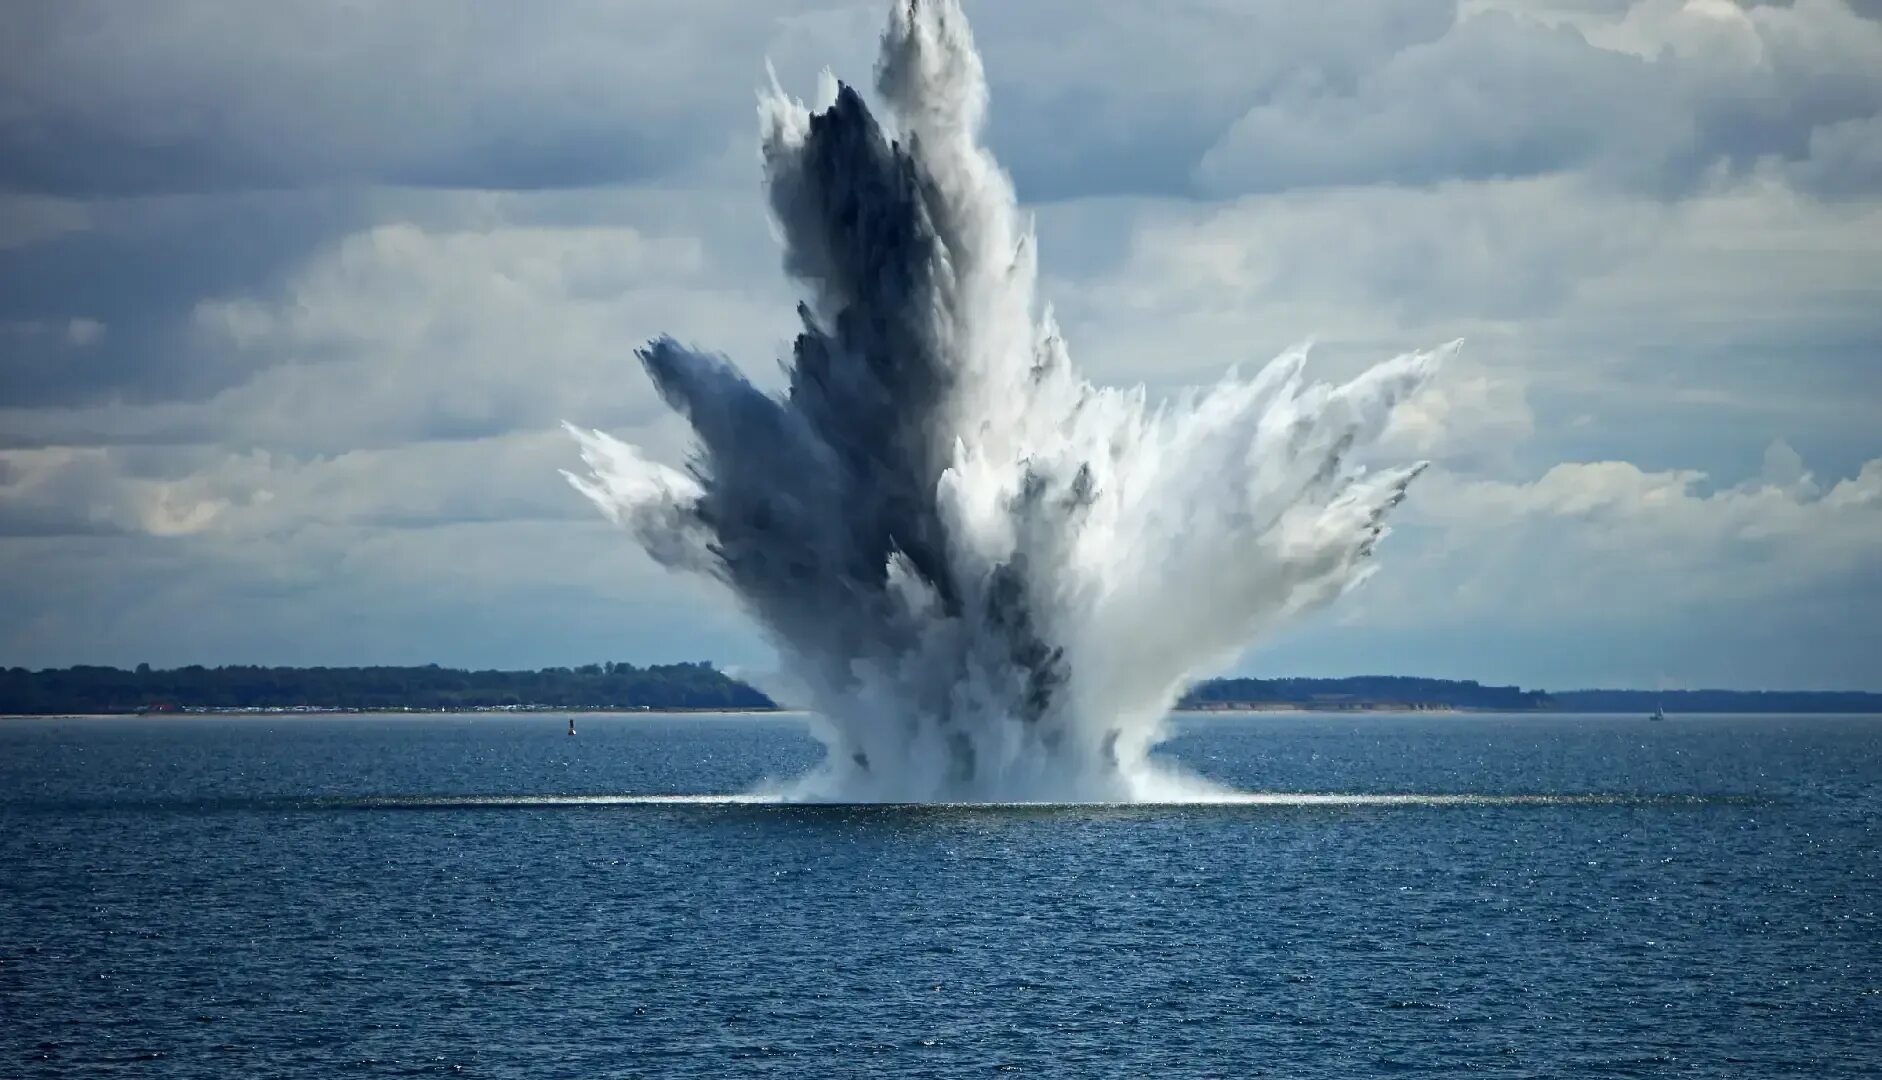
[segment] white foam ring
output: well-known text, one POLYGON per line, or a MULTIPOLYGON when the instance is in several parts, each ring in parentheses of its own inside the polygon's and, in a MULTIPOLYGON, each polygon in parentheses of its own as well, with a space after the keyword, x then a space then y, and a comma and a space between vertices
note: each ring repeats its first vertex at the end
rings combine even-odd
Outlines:
POLYGON ((1360 583, 1385 522, 1421 465, 1366 470, 1356 457, 1381 434, 1394 407, 1421 386, 1450 347, 1394 357, 1337 386, 1305 379, 1306 347, 1168 403, 1148 404, 1143 390, 1095 387, 1078 376, 1051 315, 1035 299, 1035 241, 1008 179, 979 140, 988 94, 979 58, 956 0, 900 0, 883 39, 876 89, 887 129, 849 86, 814 113, 774 85, 761 99, 762 153, 770 203, 784 244, 784 268, 807 288, 785 394, 763 394, 722 358, 661 338, 638 353, 661 395, 693 425, 698 447, 688 470, 669 468, 601 432, 572 429, 588 471, 568 479, 662 563, 720 579, 773 640, 813 708, 827 763, 778 794, 844 800, 1184 801, 1229 796, 1148 757, 1183 686, 1228 664, 1254 637, 1360 583))

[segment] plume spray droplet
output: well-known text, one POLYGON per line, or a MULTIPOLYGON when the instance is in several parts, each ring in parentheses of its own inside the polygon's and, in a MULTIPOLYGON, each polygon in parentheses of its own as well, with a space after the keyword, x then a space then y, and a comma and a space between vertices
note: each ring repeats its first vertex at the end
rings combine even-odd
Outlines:
POLYGON ((981 63, 956 0, 897 2, 883 40, 876 85, 892 134, 847 85, 818 113, 773 87, 760 101, 766 187, 784 242, 784 269, 807 287, 787 392, 773 397, 754 388, 725 359, 661 338, 638 353, 661 396, 694 427, 698 447, 689 471, 669 469, 605 434, 571 428, 589 473, 568 479, 662 563, 719 578, 767 632, 809 693, 828 756, 818 771, 791 784, 787 796, 865 800, 1128 800, 1184 797, 1208 786, 1150 759, 1168 710, 1188 681, 1225 665, 1256 635, 1360 582, 1390 510, 1422 466, 1366 472, 1353 457, 1381 434, 1392 409, 1425 382, 1446 349, 1398 356, 1337 387, 1304 381, 1304 348, 1169 405, 1149 407, 1142 392, 1095 387, 1078 377, 1050 313, 1035 303, 1035 245, 1007 177, 978 140, 988 98, 981 63))

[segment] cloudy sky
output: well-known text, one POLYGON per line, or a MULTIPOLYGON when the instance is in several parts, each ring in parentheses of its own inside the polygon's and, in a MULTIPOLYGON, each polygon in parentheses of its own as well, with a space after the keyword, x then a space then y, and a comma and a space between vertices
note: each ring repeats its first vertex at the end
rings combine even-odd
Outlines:
MULTIPOLYGON (((754 95, 768 57, 787 87, 808 96, 823 65, 866 86, 884 10, 880 0, 583 0, 475 6, 448 0, 15 0, 0 11, 0 665, 432 662, 498 666, 693 659, 764 669, 772 655, 724 596, 656 568, 555 475, 576 456, 557 420, 601 427, 679 461, 684 434, 657 404, 629 351, 660 331, 722 349, 756 372, 776 366, 794 323, 757 185, 754 95)), ((1882 2, 1829 0, 1757 5, 1720 0, 1344 0, 1339 4, 965 0, 994 83, 991 141, 1038 221, 1046 291, 1090 375, 1167 393, 1312 336, 1324 375, 1462 335, 1466 352, 1391 435, 1397 448, 1435 462, 1402 509, 1376 578, 1337 607, 1252 647, 1239 670, 1259 674, 1419 673, 1541 686, 1882 687, 1882 2)))

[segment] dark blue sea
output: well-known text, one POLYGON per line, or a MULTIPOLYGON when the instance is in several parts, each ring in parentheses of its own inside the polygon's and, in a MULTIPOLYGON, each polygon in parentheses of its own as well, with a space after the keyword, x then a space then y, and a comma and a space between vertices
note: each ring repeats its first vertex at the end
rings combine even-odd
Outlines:
POLYGON ((1186 717, 1165 753, 1245 790, 1286 793, 1467 795, 1483 798, 1188 807, 835 807, 585 801, 568 797, 737 792, 811 766, 820 751, 792 717, 583 716, 572 740, 561 716, 68 719, 0 720, 0 1077, 382 1077, 1091 1076, 1847 1077, 1882 1073, 1881 717, 1345 715, 1186 717))

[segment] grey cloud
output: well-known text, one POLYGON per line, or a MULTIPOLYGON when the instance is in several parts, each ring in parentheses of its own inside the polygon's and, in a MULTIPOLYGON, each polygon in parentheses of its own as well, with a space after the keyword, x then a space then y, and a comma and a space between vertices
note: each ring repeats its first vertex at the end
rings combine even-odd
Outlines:
POLYGON ((90 226, 90 217, 83 203, 68 199, 0 194, 0 254, 12 249, 32 247, 48 240, 71 232, 82 231, 90 226))
MULTIPOLYGON (((876 0, 834 6, 797 0, 756 13, 740 0, 677 0, 640 4, 571 0, 539 5, 461 5, 440 0, 341 6, 310 0, 122 4, 99 0, 31 0, 8 8, 0 41, 0 189, 85 196, 359 184, 531 189, 595 185, 681 174, 751 132, 752 93, 772 52, 788 78, 802 79, 826 62, 853 83, 865 84, 885 4, 876 0)), ((999 104, 992 136, 1030 199, 1102 192, 1188 190, 1190 166, 1234 117, 1286 81, 1309 78, 1338 88, 1405 46, 1438 37, 1450 23, 1452 0, 1374 0, 1336 5, 1246 4, 1193 0, 1149 7, 1047 2, 971 5, 999 104)))
POLYGON ((588 520, 586 507, 554 476, 573 457, 569 441, 560 430, 541 430, 497 438, 450 442, 438 441, 301 458, 267 451, 236 451, 214 446, 57 447, 0 452, 0 536, 95 536, 193 537, 204 543, 286 536, 311 528, 428 529, 474 522, 588 520))
POLYGON ((1882 27, 1862 19, 1837 0, 1811 0, 1791 8, 1740 9, 1727 4, 1678 10, 1637 3, 1625 19, 1555 24, 1494 10, 1463 18, 1442 38, 1401 51, 1351 85, 1297 80, 1247 111, 1202 159, 1196 175, 1211 191, 1268 191, 1303 185, 1397 183, 1582 171, 1631 188, 1670 194, 1688 191, 1718 166, 1743 172, 1764 159, 1820 159, 1823 187, 1867 182, 1874 166, 1861 156, 1847 170, 1844 125, 1874 117, 1882 107, 1882 27))
POLYGON ((1687 118, 1667 108, 1646 60, 1591 47, 1573 29, 1548 27, 1495 12, 1465 21, 1437 42, 1405 50, 1365 77, 1352 93, 1330 92, 1322 85, 1296 84, 1245 114, 1202 161, 1198 175, 1214 189, 1282 190, 1293 186, 1385 182, 1423 184, 1445 179, 1536 175, 1589 164, 1598 156, 1609 156, 1618 167, 1685 137, 1680 128, 1687 118))
POLYGON ((0 472, 0 536, 185 535, 204 528, 226 504, 209 496, 200 483, 174 485, 127 476, 113 452, 99 448, 55 448, 4 454, 5 469, 0 472))
POLYGON ((1197 0, 1151 5, 1093 5, 1072 0, 970 6, 977 39, 985 55, 995 103, 989 140, 1027 201, 1121 193, 1192 194, 1192 165, 1238 115, 1288 82, 1308 77, 1336 86, 1350 86, 1362 73, 1403 48, 1440 37, 1451 23, 1454 0, 1373 0, 1336 4, 1249 3, 1197 0))
POLYGON ((372 211, 363 193, 313 191, 124 199, 87 204, 84 226, 0 251, 0 323, 68 323, 74 319, 94 319, 109 331, 83 351, 60 347, 54 341, 0 335, 0 402, 11 407, 74 406, 114 401, 149 402, 203 399, 253 376, 252 359, 202 351, 193 336, 188 313, 202 297, 242 289, 278 278, 336 232, 359 222, 372 211))
POLYGON ((1792 176, 1805 189, 1832 196, 1856 195, 1882 190, 1882 113, 1823 125, 1812 130, 1808 138, 1806 156, 1793 170, 1792 176))
POLYGON ((681 320, 704 335, 735 309, 747 312, 735 341, 763 356, 780 348, 765 333, 790 323, 791 301, 756 197, 730 205, 714 191, 595 191, 476 193, 407 189, 224 194, 117 200, 92 204, 90 228, 0 253, 0 445, 268 438, 264 417, 299 417, 323 397, 304 388, 309 377, 354 396, 313 442, 330 448, 351 437, 478 437, 524 423, 552 424, 567 412, 541 413, 550 401, 588 402, 593 424, 624 417, 615 404, 640 387, 631 347, 681 320), (78 350, 54 334, 7 334, 7 325, 68 326, 73 318, 95 319, 107 328, 103 337, 78 350), (398 322, 398 305, 427 328, 417 337, 393 342, 372 336, 398 322), (323 374, 274 368, 328 364, 323 374), (349 304, 379 321, 354 323, 349 304), (490 384, 467 377, 473 368, 496 378, 490 384), (372 220, 403 222, 373 231, 372 220))
POLYGON ((733 323, 724 336, 749 355, 784 339, 792 311, 781 284, 751 296, 715 275, 724 251, 710 251, 698 237, 625 227, 571 228, 528 226, 432 230, 389 224, 357 233, 321 251, 273 294, 216 299, 198 307, 196 323, 203 345, 257 358, 258 376, 207 404, 229 439, 254 440, 254 445, 329 451, 418 440, 481 438, 521 428, 550 428, 563 418, 606 424, 632 423, 647 417, 654 398, 631 357, 633 346, 665 330, 700 333, 733 323), (304 422, 310 414, 326 418, 316 426, 304 422))
POLYGON ((597 184, 667 173, 713 147, 732 123, 749 126, 752 93, 773 21, 732 0, 655 4, 575 0, 546 5, 464 5, 437 0, 347 5, 301 0, 256 4, 232 0, 137 4, 92 0, 29 0, 8 6, 0 47, 0 188, 85 195, 304 186, 319 183, 382 183, 525 188, 597 184))
MULTIPOLYGON (((563 419, 612 427, 638 423, 653 411, 653 396, 632 357, 632 347, 663 331, 714 337, 754 361, 784 353, 793 324, 792 295, 775 269, 777 256, 756 210, 735 227, 711 192, 657 197, 605 197, 583 209, 570 204, 577 196, 477 198, 441 195, 405 203, 398 213, 435 222, 368 227, 324 244, 259 288, 243 284, 193 302, 172 333, 174 356, 220 376, 221 384, 204 393, 186 393, 181 379, 168 398, 144 399, 91 386, 94 396, 55 407, 42 400, 0 402, 0 446, 172 444, 202 442, 307 456, 427 440, 477 440, 513 431, 553 429, 563 419)), ((88 355, 114 341, 152 347, 113 326, 104 340, 78 352, 88 355)), ((140 370, 162 372, 161 354, 140 370)))
MULTIPOLYGON (((1565 178, 1442 184, 1427 188, 1326 189, 1244 198, 1227 204, 1142 207, 1110 226, 1127 234, 1124 256, 1093 274, 1053 278, 1051 290, 1069 339, 1088 365, 1108 379, 1198 379, 1230 360, 1262 360, 1303 337, 1318 336, 1330 346, 1351 345, 1371 358, 1422 342, 1470 336, 1473 356, 1500 329, 1544 317, 1586 283, 1624 267, 1663 239, 1672 215, 1658 203, 1616 196, 1565 178)), ((1047 255, 1057 249, 1049 227, 1041 241, 1047 255)), ((1063 214, 1047 216, 1044 227, 1067 219, 1063 214)))
MULTIPOLYGON (((1738 167, 1765 154, 1802 159, 1817 129, 1877 113, 1877 28, 1836 0, 1754 9, 1743 21, 1762 44, 1757 64, 1731 64, 1740 31, 1700 25, 1663 56, 1649 43, 1630 53, 1495 11, 1458 21, 1452 0, 1309 5, 1192 0, 1146 8, 1044 0, 1028 4, 970 4, 995 90, 993 141, 1029 200, 1116 193, 1276 190, 1296 184, 1411 182, 1591 168, 1629 183, 1683 188, 1719 160, 1738 167)), ((306 0, 264 5, 208 0, 193 5, 34 1, 9 8, 0 53, 0 188, 78 194, 375 184, 528 189, 585 186, 684 174, 741 146, 751 127, 751 94, 768 53, 797 81, 825 62, 862 84, 882 4, 862 1, 821 8, 807 0, 769 8, 761 18, 732 0, 621 5, 595 0, 469 8, 439 0, 345 8, 306 0)), ((1524 5, 1586 26, 1631 28, 1650 7, 1607 3, 1524 5)))

